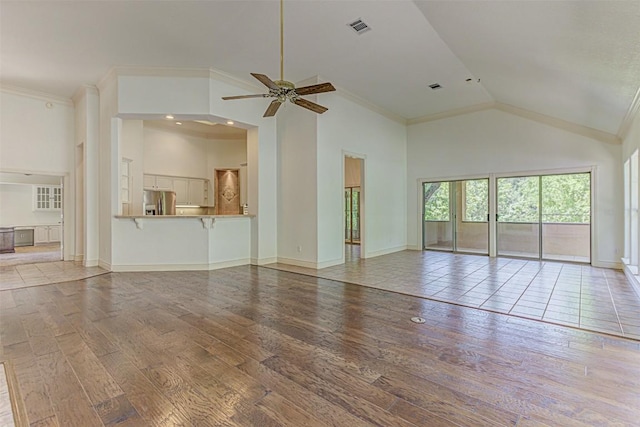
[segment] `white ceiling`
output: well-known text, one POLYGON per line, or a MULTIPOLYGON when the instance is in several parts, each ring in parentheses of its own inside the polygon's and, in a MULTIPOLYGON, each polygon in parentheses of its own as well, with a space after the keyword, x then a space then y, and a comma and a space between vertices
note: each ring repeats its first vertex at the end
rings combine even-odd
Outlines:
MULTIPOLYGON (((403 118, 412 119, 496 101, 616 135, 640 85, 640 1, 533 1, 285 0, 285 79, 296 82, 318 75, 333 84, 403 118), (373 29, 358 36, 346 24, 360 17, 373 29), (434 92, 427 86, 438 82, 443 88, 434 92)), ((279 79, 279 2, 270 0, 194 1, 22 1, 0 0, 0 82, 70 98, 81 84, 95 85, 113 66, 215 68, 250 82, 249 72, 263 73, 279 79)), ((266 102, 260 99, 235 102, 266 102)))

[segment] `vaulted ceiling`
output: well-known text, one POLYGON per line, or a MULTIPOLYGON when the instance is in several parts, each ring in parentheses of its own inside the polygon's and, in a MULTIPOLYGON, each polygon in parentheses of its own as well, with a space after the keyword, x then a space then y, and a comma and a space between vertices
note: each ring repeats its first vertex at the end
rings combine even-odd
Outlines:
MULTIPOLYGON (((285 0, 285 79, 295 82, 316 76, 403 119, 415 119, 496 102, 617 135, 640 87, 640 1, 451 1, 367 0, 363 1, 285 0), (361 18, 371 29, 358 35, 347 24, 361 18), (434 90, 428 86, 438 83, 442 88, 434 90)), ((250 71, 279 78, 279 2, 270 0, 194 1, 0 1, 0 83, 71 98, 80 85, 95 85, 114 66, 213 68, 251 82, 250 71)), ((260 99, 241 102, 267 102, 260 99)))

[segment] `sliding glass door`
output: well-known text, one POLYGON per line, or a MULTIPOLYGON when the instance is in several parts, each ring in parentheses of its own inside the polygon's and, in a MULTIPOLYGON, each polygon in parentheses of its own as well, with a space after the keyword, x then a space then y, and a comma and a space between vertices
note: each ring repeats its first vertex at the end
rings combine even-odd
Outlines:
POLYGON ((590 262, 591 183, 589 173, 499 178, 496 180, 497 194, 497 255, 553 260, 590 262))
POLYGON ((496 182, 497 190, 497 255, 501 255, 533 258, 540 258, 540 200, 539 177, 535 176, 531 177, 518 177, 498 178, 496 182))
POLYGON ((541 222, 542 242, 541 255, 542 259, 565 261, 590 262, 591 232, 591 185, 589 172, 579 174, 551 175, 541 177, 541 207, 541 222))
POLYGON ((451 182, 433 182, 431 183, 424 183, 423 187, 424 205, 424 248, 427 249, 454 251, 453 238, 453 216, 451 212, 453 203, 451 196, 451 182))
POLYGON ((423 226, 423 245, 425 249, 488 254, 488 179, 477 179, 446 182, 429 182, 423 184, 424 217, 423 226))

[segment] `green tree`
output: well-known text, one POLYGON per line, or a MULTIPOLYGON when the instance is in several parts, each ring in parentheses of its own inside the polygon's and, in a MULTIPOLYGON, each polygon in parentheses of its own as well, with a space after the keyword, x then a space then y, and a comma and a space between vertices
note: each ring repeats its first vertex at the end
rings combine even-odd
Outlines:
POLYGON ((434 182, 436 183, 424 183, 424 221, 450 221, 450 208, 449 201, 450 183, 434 182))

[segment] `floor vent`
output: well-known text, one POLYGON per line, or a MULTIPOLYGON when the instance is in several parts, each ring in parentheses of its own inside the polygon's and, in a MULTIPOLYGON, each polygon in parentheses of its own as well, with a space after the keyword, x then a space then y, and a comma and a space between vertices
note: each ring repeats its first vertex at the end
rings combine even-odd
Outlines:
POLYGON ((436 83, 429 85, 429 89, 430 88, 433 90, 437 90, 442 88, 442 86, 440 84, 436 83))
POLYGON ((358 19, 348 24, 357 34, 361 34, 371 29, 371 27, 370 27, 360 19, 358 19))

